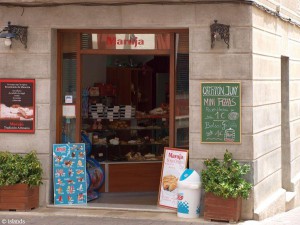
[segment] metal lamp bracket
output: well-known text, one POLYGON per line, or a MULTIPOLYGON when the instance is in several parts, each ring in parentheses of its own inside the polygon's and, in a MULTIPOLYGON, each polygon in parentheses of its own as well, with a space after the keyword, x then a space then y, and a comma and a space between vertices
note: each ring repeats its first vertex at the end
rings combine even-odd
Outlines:
POLYGON ((227 46, 228 49, 229 47, 230 34, 229 30, 230 26, 228 25, 220 24, 216 21, 218 20, 214 20, 214 25, 213 23, 210 27, 211 35, 211 48, 213 48, 217 39, 217 35, 219 35, 221 39, 223 39, 227 46))
POLYGON ((11 32, 15 34, 15 39, 20 41, 24 46, 26 49, 27 47, 27 29, 28 27, 16 25, 10 25, 11 32))
POLYGON ((15 25, 11 25, 11 22, 8 22, 7 28, 6 26, 1 32, 0 30, 0 38, 8 38, 10 39, 15 38, 15 39, 20 41, 24 46, 26 49, 27 47, 27 31, 28 27, 26 26, 15 25), (3 32, 5 33, 2 33, 3 32))

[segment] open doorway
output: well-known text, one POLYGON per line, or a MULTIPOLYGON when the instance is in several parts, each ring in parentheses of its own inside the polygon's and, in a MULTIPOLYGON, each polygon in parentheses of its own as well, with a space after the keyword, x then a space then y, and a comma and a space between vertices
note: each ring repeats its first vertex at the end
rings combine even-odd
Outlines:
MULTIPOLYGON (((87 149, 87 168, 90 172, 89 178, 92 191, 97 193, 91 197, 88 206, 102 207, 109 203, 111 207, 117 207, 121 203, 126 208, 135 205, 138 209, 147 205, 156 208, 164 147, 189 148, 189 72, 188 35, 186 31, 179 33, 168 31, 156 31, 148 37, 152 44, 144 46, 148 49, 129 49, 127 45, 133 46, 140 43, 143 48, 144 41, 134 42, 130 39, 139 35, 125 35, 125 39, 115 39, 119 36, 110 30, 110 35, 101 34, 102 30, 87 34, 83 31, 74 32, 64 31, 59 31, 58 68, 58 87, 57 143, 89 141, 87 149), (75 111, 72 117, 66 117, 61 109, 68 104, 72 104, 75 111), (95 164, 99 164, 100 171, 95 171, 95 164)), ((124 33, 133 32, 124 29, 124 33)), ((134 31, 137 34, 142 31, 134 31)), ((154 32, 143 30, 143 32, 154 32)))
POLYGON ((139 55, 82 55, 82 79, 81 83, 83 96, 82 101, 81 115, 82 119, 81 128, 91 142, 91 149, 87 156, 97 161, 105 172, 105 180, 94 190, 100 193, 101 197, 89 202, 92 203, 146 205, 156 205, 157 201, 160 177, 164 147, 169 147, 169 56, 139 55))

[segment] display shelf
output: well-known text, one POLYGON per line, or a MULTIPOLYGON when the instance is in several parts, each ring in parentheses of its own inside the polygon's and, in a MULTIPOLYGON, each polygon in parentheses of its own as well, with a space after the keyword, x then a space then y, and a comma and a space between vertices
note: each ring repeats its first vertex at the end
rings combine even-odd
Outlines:
POLYGON ((169 118, 169 114, 155 115, 148 114, 144 115, 140 115, 135 117, 135 119, 167 119, 169 118))
POLYGON ((89 121, 93 121, 97 120, 95 121, 108 120, 112 121, 123 120, 128 121, 136 119, 140 120, 143 119, 168 119, 169 117, 168 113, 163 115, 149 115, 137 116, 129 118, 105 118, 107 117, 99 118, 93 118, 87 117, 89 118, 82 118, 85 120, 89 121))
POLYGON ((163 145, 167 146, 169 144, 167 143, 143 143, 129 144, 129 143, 127 144, 123 143, 125 144, 121 144, 121 143, 117 145, 111 144, 94 144, 91 146, 100 147, 110 147, 125 146, 152 146, 159 145, 159 146, 163 145))
POLYGON ((169 128, 167 127, 129 127, 127 128, 111 128, 103 130, 104 129, 84 129, 88 132, 97 132, 102 133, 100 132, 116 131, 122 131, 139 130, 164 130, 169 128))

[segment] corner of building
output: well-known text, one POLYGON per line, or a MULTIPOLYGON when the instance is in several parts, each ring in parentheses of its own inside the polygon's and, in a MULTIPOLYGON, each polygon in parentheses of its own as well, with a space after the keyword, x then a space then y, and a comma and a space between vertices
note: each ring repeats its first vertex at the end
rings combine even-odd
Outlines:
POLYGON ((257 220, 262 220, 275 215, 279 213, 285 212, 286 195, 286 191, 284 189, 280 189, 277 191, 266 199, 266 200, 260 203, 259 207, 257 207, 254 211, 254 219, 257 220))

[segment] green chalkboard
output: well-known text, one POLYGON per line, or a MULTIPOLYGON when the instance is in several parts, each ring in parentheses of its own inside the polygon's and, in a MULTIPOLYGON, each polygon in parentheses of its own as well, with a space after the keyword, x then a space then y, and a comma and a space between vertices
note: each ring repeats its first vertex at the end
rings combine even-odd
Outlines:
POLYGON ((202 121, 201 130, 201 143, 241 143, 241 86, 240 82, 202 82, 201 85, 201 117, 202 121))

